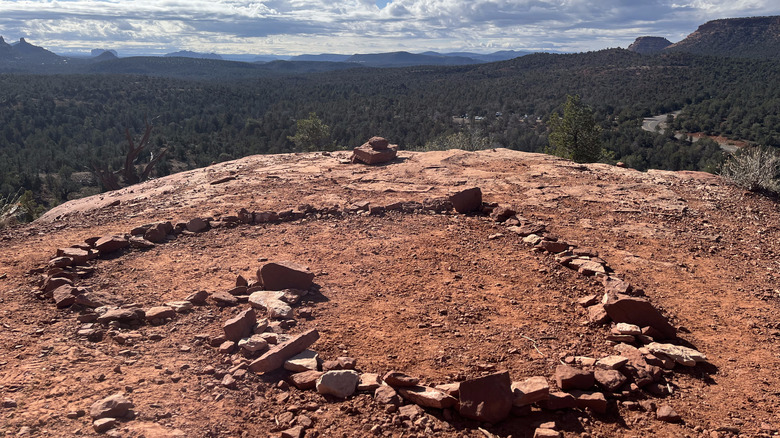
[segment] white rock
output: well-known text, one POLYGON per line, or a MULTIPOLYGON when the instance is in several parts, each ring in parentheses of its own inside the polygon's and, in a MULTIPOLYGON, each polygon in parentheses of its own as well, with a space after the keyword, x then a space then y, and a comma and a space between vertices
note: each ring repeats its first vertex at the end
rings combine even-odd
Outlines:
POLYGON ((268 349, 268 343, 261 335, 255 334, 248 338, 241 339, 238 344, 239 348, 240 348, 250 353, 254 353, 268 349))
POLYGON ((302 372, 311 370, 318 371, 319 361, 318 353, 307 349, 301 353, 288 359, 284 364, 284 368, 289 371, 296 372, 302 372))
POLYGON ((670 344, 663 344, 654 342, 647 345, 646 348, 654 354, 659 353, 667 356, 679 363, 683 365, 692 367, 701 362, 706 362, 707 359, 705 355, 696 350, 687 347, 670 344))
POLYGON ((354 393, 360 380, 359 374, 352 370, 339 370, 335 371, 329 371, 325 373, 317 380, 316 387, 319 394, 329 394, 339 398, 345 399, 354 393))
POLYGON ((641 328, 637 325, 625 323, 617 323, 616 329, 620 334, 625 335, 632 335, 637 336, 642 334, 641 328))
POLYGON ((259 291, 252 293, 249 297, 249 302, 252 307, 264 310, 268 312, 268 317, 274 319, 286 319, 292 316, 292 308, 281 299, 285 295, 285 291, 259 291))
POLYGON ((169 302, 164 304, 174 309, 178 313, 185 313, 193 309, 194 307, 193 303, 189 301, 175 301, 169 302))

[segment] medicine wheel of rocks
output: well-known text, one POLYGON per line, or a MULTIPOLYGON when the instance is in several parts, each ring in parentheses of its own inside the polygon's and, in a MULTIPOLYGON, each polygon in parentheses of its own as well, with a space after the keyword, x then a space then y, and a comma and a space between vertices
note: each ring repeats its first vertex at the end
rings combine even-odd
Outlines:
MULTIPOLYGON (((205 328, 195 336, 194 346, 181 345, 181 355, 203 348, 220 359, 193 372, 215 376, 208 388, 247 389, 246 382, 256 378, 284 389, 290 384, 299 391, 315 391, 333 401, 369 393, 393 420, 368 428, 376 435, 395 427, 425 433, 452 431, 455 426, 475 429, 485 423, 498 432, 512 418, 544 418, 544 412, 566 410, 603 415, 615 412, 617 404, 630 409, 652 410, 660 421, 682 421, 670 406, 652 401, 672 393, 675 366, 693 367, 707 358, 694 349, 682 345, 671 322, 651 304, 642 291, 620 278, 594 249, 576 247, 547 232, 545 224, 524 218, 510 207, 483 203, 481 189, 472 187, 447 198, 378 206, 365 202, 344 208, 303 206, 278 212, 252 212, 242 209, 234 215, 193 218, 183 223, 157 222, 136 227, 127 233, 93 238, 60 250, 41 271, 38 297, 76 315, 78 337, 89 343, 115 343, 129 348, 143 338, 142 329, 163 326, 194 315, 205 328), (199 244, 201 258, 209 259, 210 247, 202 242, 208 232, 221 233, 219 246, 236 254, 257 239, 251 229, 275 234, 265 251, 273 259, 257 258, 256 274, 246 263, 247 254, 237 254, 243 261, 233 285, 216 291, 199 290, 177 298, 154 302, 157 293, 145 293, 149 303, 126 303, 119 295, 104 291, 122 289, 110 281, 112 271, 140 266, 168 271, 185 270, 169 252, 194 249, 180 242, 199 244), (397 306, 386 324, 379 315, 371 322, 373 342, 350 326, 337 334, 326 324, 350 319, 349 311, 371 311, 370 304, 352 304, 344 314, 332 300, 343 286, 322 269, 316 276, 305 264, 327 266, 351 250, 351 270, 340 272, 352 286, 379 269, 385 286, 369 285, 380 291, 362 301, 378 300, 397 306), (449 240, 451 250, 434 261, 451 265, 435 269, 447 277, 427 299, 407 303, 403 287, 427 288, 423 272, 414 268, 417 257, 430 257, 429 248, 404 248, 403 233, 432 220, 441 232, 430 234, 431 241, 449 240), (547 328, 523 323, 524 294, 494 292, 534 282, 543 293, 571 286, 565 298, 583 308, 590 324, 574 328, 571 315, 539 312, 558 308, 544 296, 536 298, 533 318, 551 318, 547 328), (488 263, 464 259, 477 249, 487 228, 504 227, 488 236, 488 241, 505 241, 512 249, 496 258, 507 260, 488 263), (316 260, 278 261, 286 240, 295 238, 320 251, 316 260), (404 358, 391 352, 404 331, 399 322, 416 334, 427 330, 426 342, 410 340, 412 357, 404 358), (343 340, 350 337, 375 344, 368 359, 351 357, 343 340), (474 357, 466 355, 430 339, 467 337, 474 345, 474 357), (438 381, 417 378, 398 368, 414 369, 417 364, 423 369, 450 371, 438 381), (514 284, 475 282, 471 291, 462 285, 465 272, 479 271, 478 280, 499 280, 514 284), (343 234, 338 224, 348 216, 364 236, 343 234), (389 290, 391 279, 409 268, 406 278, 389 290), (548 340, 565 346, 557 357, 548 340), (328 361, 314 350, 326 343, 328 361), (360 238, 374 243, 367 245, 349 245, 360 238), (501 271, 523 275, 521 282, 501 271), (282 227, 298 227, 298 237, 282 227), (513 376, 509 368, 523 368, 513 376), (153 264, 145 259, 154 252, 153 264), (489 301, 504 298, 504 304, 489 301)), ((133 405, 125 394, 117 394, 94 403, 90 411, 96 431, 111 430, 133 405)), ((286 436, 303 436, 314 424, 307 415, 277 415, 271 428, 286 436)), ((560 436, 559 425, 542 421, 534 436, 560 436)), ((201 267, 191 270, 198 278, 217 274, 219 267, 201 267)), ((146 285, 140 271, 137 288, 163 288, 163 284, 146 285)), ((149 335, 151 341, 161 340, 161 335, 149 335)), ((133 356, 131 348, 119 353, 133 356)))

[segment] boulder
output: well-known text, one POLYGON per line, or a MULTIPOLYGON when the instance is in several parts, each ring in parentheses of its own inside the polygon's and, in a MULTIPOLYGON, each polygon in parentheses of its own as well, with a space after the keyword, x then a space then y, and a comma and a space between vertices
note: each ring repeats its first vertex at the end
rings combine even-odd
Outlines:
POLYGON ((645 299, 621 294, 608 294, 607 300, 604 304, 604 309, 611 319, 617 323, 623 322, 632 324, 642 327, 649 326, 654 328, 665 338, 676 338, 676 330, 668 321, 650 302, 645 299))
POLYGON ((252 372, 259 373, 269 372, 277 369, 281 367, 287 359, 305 350, 319 338, 319 333, 315 328, 303 333, 275 346, 265 353, 259 358, 250 363, 249 368, 252 372))
POLYGON ((166 240, 167 235, 173 233, 173 228, 170 222, 158 222, 151 225, 143 234, 143 238, 148 241, 154 243, 160 243, 166 240))
POLYGON ((374 150, 386 150, 389 146, 389 142, 385 138, 376 136, 369 139, 368 144, 374 150))
POLYGON ((328 371, 320 376, 316 384, 316 388, 318 393, 326 395, 332 395, 339 398, 345 399, 354 393, 360 380, 359 374, 352 370, 339 370, 335 371, 328 371))
POLYGON ((246 338, 253 334, 253 330, 257 320, 254 309, 250 308, 241 312, 236 316, 226 321, 223 325, 223 329, 227 339, 236 342, 240 341, 242 338, 246 338))
POLYGON ((280 291, 286 289, 291 289, 308 290, 311 286, 315 275, 307 267, 288 261, 273 263, 268 263, 262 267, 257 272, 257 277, 265 289, 271 291, 280 291))
POLYGON ((209 296, 208 292, 204 290, 200 290, 189 295, 184 300, 196 305, 202 305, 206 304, 206 301, 209 296))
POLYGON ((513 403, 513 397, 510 377, 508 371, 504 371, 475 379, 461 382, 459 390, 459 398, 460 402, 459 411, 462 416, 471 419, 495 424, 505 419, 511 411, 513 403))
POLYGON ((463 214, 479 210, 482 204, 482 193, 480 187, 474 187, 454 193, 449 198, 455 210, 459 213, 463 214))
POLYGON ((549 396, 549 385, 546 378, 542 377, 536 376, 521 382, 513 382, 511 386, 513 394, 513 405, 520 407, 529 405, 541 401, 546 400, 549 396))
POLYGON ((90 415, 93 420, 110 417, 113 418, 120 418, 126 416, 129 410, 133 408, 134 404, 121 393, 117 393, 93 403, 90 408, 90 415))
POLYGON ((396 390, 402 397, 422 407, 441 409, 445 409, 453 407, 457 401, 456 399, 443 392, 433 388, 422 386, 413 386, 411 387, 400 387, 396 390))
POLYGON ((557 365, 555 373, 555 378, 557 386, 562 390, 573 389, 589 389, 594 385, 595 381, 593 372, 583 370, 566 365, 557 365))
POLYGON ((629 295, 632 291, 632 286, 627 282, 622 280, 615 277, 608 276, 603 278, 603 283, 605 287, 605 291, 610 294, 624 294, 629 295))
POLYGON ((130 244, 127 239, 123 236, 115 235, 111 235, 102 237, 95 242, 95 248, 102 254, 106 254, 117 251, 124 248, 128 247, 130 244))
POLYGON ((383 149, 375 149, 369 141, 358 147, 354 148, 351 160, 352 163, 358 163, 358 162, 370 165, 385 163, 391 161, 397 157, 397 145, 389 145, 383 149))

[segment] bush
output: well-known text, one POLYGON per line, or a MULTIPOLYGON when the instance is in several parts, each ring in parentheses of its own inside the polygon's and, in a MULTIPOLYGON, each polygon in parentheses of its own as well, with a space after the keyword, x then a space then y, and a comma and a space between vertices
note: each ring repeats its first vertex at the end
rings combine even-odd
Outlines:
POLYGON ((774 193, 780 193, 780 153, 771 148, 758 146, 741 149, 726 160, 721 170, 721 175, 738 186, 753 192, 767 191, 774 193))

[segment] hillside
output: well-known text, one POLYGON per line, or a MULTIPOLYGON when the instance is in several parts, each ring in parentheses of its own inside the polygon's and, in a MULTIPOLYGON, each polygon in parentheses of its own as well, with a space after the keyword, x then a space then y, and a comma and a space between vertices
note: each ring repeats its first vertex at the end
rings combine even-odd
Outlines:
MULTIPOLYGON (((569 438, 587 436, 772 436, 778 432, 780 369, 777 334, 780 213, 773 202, 726 185, 718 177, 694 172, 642 172, 605 165, 579 165, 549 156, 498 149, 485 151, 401 152, 397 161, 377 168, 345 163, 346 152, 253 156, 162 178, 125 189, 63 204, 33 224, 0 231, 0 296, 2 304, 0 383, 4 419, 0 433, 36 436, 95 436, 91 415, 104 415, 97 401, 120 392, 132 406, 132 414, 116 409, 120 422, 101 421, 122 436, 348 436, 529 437, 544 422, 569 438), (481 387, 481 396, 467 383, 460 383, 460 407, 417 407, 421 401, 393 382, 405 401, 364 390, 343 399, 298 387, 305 379, 288 371, 258 372, 253 358, 230 352, 223 325, 248 307, 241 289, 239 276, 253 281, 259 268, 283 259, 310 266, 315 283, 290 315, 273 321, 261 337, 278 343, 316 328, 320 337, 310 347, 328 367, 353 366, 362 374, 401 371, 428 386, 466 382, 506 370, 514 382, 536 377, 537 392, 509 393, 517 405, 506 419, 488 423, 469 419, 465 403, 484 396, 486 410, 504 402, 506 386, 481 387), (635 349, 650 338, 614 334, 612 323, 594 323, 594 303, 606 290, 600 279, 576 271, 588 262, 631 284, 607 283, 642 297, 670 321, 678 339, 667 341, 692 347, 706 355, 706 362, 683 367, 664 355, 635 349), (103 255, 73 272, 79 305, 65 307, 72 295, 55 294, 62 310, 38 291, 50 260, 60 249, 102 236, 125 233, 156 220, 182 224, 154 244, 111 251, 105 242, 103 255), (481 188, 484 201, 516 209, 495 208, 488 214, 455 214, 441 198, 475 185, 481 188), (578 383, 585 391, 560 392, 567 363, 587 374, 596 360, 609 356, 610 369, 598 368, 599 383, 578 383), (212 297, 186 312, 184 303, 171 304, 185 313, 157 307, 202 290, 212 297), (100 304, 125 307, 112 313, 130 317, 110 323, 100 304), (533 231, 548 239, 535 250, 522 236, 533 231), (568 258, 544 252, 564 243, 575 250, 568 258), (520 407, 522 394, 533 395, 533 403, 520 407), (244 224, 250 211, 258 224, 244 224)), ((69 268, 49 273, 69 276, 69 268)))
POLYGON ((665 49, 672 44, 668 39, 661 37, 644 36, 636 39, 627 49, 627 50, 641 54, 646 55, 654 54, 662 52, 665 49))
POLYGON ((780 58, 780 16, 773 16, 769 17, 755 17, 726 19, 710 21, 702 25, 693 33, 681 41, 668 47, 666 51, 678 51, 701 55, 754 58, 780 58))

